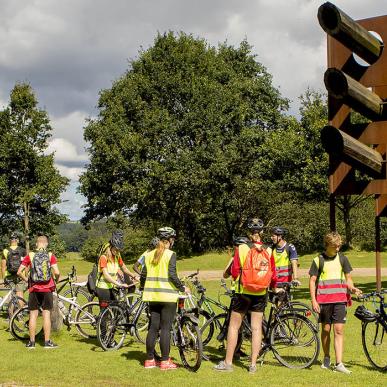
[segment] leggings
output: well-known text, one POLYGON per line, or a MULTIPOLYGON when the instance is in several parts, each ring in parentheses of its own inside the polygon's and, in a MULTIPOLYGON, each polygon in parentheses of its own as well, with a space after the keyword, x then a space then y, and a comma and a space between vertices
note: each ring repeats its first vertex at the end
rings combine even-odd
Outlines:
POLYGON ((160 332, 160 347, 162 359, 160 360, 164 361, 169 359, 170 345, 170 333, 172 325, 176 312, 176 303, 170 302, 150 302, 149 305, 150 313, 151 317, 149 331, 146 340, 146 345, 147 359, 150 360, 154 359, 154 351, 157 339, 160 332))

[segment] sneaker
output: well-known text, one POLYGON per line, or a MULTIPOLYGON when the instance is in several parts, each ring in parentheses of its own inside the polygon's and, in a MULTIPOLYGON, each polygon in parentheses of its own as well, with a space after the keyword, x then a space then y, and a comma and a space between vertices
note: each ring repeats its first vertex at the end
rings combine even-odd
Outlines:
POLYGON ((339 372, 346 374, 350 374, 353 372, 349 370, 344 366, 344 364, 342 363, 340 363, 335 366, 334 371, 339 372))
POLYGON ((226 364, 225 361, 220 361, 217 365, 213 367, 214 370, 228 372, 232 372, 233 370, 233 366, 230 364, 226 364))
POLYGON ((28 342, 25 347, 28 349, 35 349, 35 342, 31 341, 28 341, 28 342))
POLYGON ((145 360, 144 367, 144 368, 148 369, 152 368, 156 368, 158 365, 155 360, 156 359, 151 359, 153 360, 145 360))
POLYGON ((59 346, 50 340, 49 340, 45 342, 44 347, 46 349, 53 349, 58 347, 59 346))
POLYGON ((251 375, 252 374, 256 373, 257 369, 257 366, 255 365, 250 365, 248 371, 251 375))
POLYGON ((331 364, 330 361, 330 357, 328 356, 324 356, 323 363, 322 361, 321 368, 324 369, 330 369, 331 364))
POLYGON ((178 368, 177 364, 176 364, 170 359, 168 359, 168 360, 160 362, 160 370, 169 370, 176 369, 178 368))

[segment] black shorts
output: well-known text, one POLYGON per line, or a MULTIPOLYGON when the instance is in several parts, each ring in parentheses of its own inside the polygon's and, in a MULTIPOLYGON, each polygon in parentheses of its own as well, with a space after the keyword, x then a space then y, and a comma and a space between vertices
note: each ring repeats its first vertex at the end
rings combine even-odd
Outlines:
POLYGON ((53 296, 52 292, 32 292, 29 294, 28 307, 30 311, 37 310, 41 307, 44 310, 50 310, 50 312, 53 308, 53 296))
POLYGON ((328 304, 320 304, 320 308, 319 323, 327 323, 331 324, 340 323, 344 324, 346 322, 347 308, 346 303, 332 303, 328 304))
POLYGON ((261 312, 263 313, 267 304, 267 294, 263 295, 256 295, 242 294, 236 293, 233 299, 231 307, 232 311, 238 312, 244 314, 248 312, 261 312))

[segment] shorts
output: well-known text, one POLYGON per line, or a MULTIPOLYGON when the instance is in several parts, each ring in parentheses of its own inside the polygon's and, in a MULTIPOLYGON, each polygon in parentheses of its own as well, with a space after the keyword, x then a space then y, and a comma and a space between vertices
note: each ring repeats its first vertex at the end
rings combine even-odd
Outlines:
POLYGON ((331 324, 340 323, 344 324, 346 322, 347 308, 346 303, 331 303, 327 304, 320 304, 320 308, 319 321, 321 323, 327 323, 331 324))
POLYGON ((29 294, 28 307, 30 311, 37 310, 41 307, 44 310, 50 310, 50 312, 53 308, 53 296, 52 292, 32 292, 29 294))
POLYGON ((250 311, 251 312, 261 312, 263 313, 267 304, 267 294, 263 295, 256 295, 242 294, 236 293, 232 300, 231 310, 240 313, 245 314, 250 311))

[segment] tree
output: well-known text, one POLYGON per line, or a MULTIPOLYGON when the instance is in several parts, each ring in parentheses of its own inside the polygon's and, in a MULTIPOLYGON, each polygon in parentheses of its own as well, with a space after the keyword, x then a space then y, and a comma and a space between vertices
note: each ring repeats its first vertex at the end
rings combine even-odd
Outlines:
POLYGON ((38 102, 30 85, 23 83, 18 83, 11 92, 9 105, 0 114, 0 149, 2 156, 0 163, 0 227, 3 234, 15 229, 23 229, 26 240, 26 248, 29 249, 29 237, 39 231, 50 233, 54 231, 54 227, 66 218, 53 206, 60 202, 60 196, 68 183, 68 179, 60 175, 54 164, 53 154, 45 154, 48 139, 50 138, 52 129, 46 112, 38 108, 38 102))
POLYGON ((189 35, 170 32, 156 37, 153 47, 141 52, 138 59, 132 61, 130 69, 108 89, 100 93, 98 118, 90 121, 85 130, 85 140, 89 142, 90 164, 81 178, 81 191, 87 199, 84 223, 122 212, 129 216, 133 224, 171 225, 178 229, 180 242, 187 241, 194 251, 221 246, 231 241, 233 235, 249 216, 261 211, 268 195, 265 183, 259 178, 265 173, 260 164, 262 148, 259 146, 270 131, 283 126, 286 119, 283 115, 289 104, 273 86, 271 76, 251 53, 251 48, 245 40, 237 48, 221 43, 217 48, 211 47, 202 39, 196 39, 189 35))

